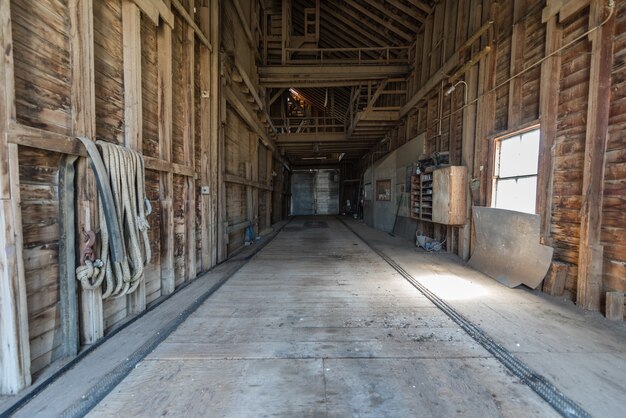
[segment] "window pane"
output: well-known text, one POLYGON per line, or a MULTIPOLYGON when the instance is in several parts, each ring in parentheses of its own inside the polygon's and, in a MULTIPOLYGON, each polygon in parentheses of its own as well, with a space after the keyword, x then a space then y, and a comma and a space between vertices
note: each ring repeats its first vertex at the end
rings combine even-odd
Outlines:
POLYGON ((496 181, 496 196, 494 204, 496 208, 506 209, 511 210, 534 214, 536 201, 536 189, 537 177, 527 177, 519 179, 501 179, 496 181))
POLYGON ((537 130, 521 135, 506 139, 501 141, 500 154, 500 168, 498 177, 508 177, 537 174, 539 147, 539 131, 537 130))

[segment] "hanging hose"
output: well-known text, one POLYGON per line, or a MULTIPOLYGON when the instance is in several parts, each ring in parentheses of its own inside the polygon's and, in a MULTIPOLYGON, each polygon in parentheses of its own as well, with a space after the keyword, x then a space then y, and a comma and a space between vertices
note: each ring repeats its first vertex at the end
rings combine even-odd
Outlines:
POLYGON ((127 148, 102 141, 97 141, 112 191, 115 210, 114 214, 108 214, 103 210, 101 198, 99 202, 100 226, 100 258, 94 261, 85 257, 85 264, 78 267, 76 271, 77 277, 84 289, 94 289, 100 287, 106 277, 106 283, 102 296, 103 300, 109 297, 117 298, 134 292, 144 278, 144 268, 151 259, 151 251, 148 233, 149 225, 146 218, 151 212, 151 207, 145 193, 144 163, 141 154, 127 148), (115 216, 121 228, 125 246, 124 256, 121 262, 109 261, 109 234, 106 216, 115 216))

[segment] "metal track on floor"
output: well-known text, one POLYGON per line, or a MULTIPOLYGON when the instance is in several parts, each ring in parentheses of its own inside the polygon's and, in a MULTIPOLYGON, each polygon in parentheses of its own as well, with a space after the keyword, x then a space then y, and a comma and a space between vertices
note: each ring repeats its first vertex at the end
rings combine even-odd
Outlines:
POLYGON ((502 364, 525 384, 541 397, 553 408, 564 417, 573 418, 591 418, 590 414, 564 394, 544 377, 533 370, 504 347, 495 342, 486 332, 466 318, 422 284, 382 251, 372 245, 340 217, 336 218, 350 231, 401 275, 438 308, 457 324, 472 338, 490 353, 502 364))

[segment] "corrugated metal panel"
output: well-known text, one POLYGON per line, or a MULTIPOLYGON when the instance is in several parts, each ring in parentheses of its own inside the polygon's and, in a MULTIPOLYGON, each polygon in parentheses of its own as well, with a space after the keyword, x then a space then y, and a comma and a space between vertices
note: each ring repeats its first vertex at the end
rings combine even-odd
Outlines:
POLYGON ((294 172, 292 178, 292 215, 311 215, 315 214, 315 200, 314 196, 315 172, 294 172))
POLYGON ((339 174, 338 170, 325 169, 311 172, 307 171, 295 172, 292 177, 292 215, 335 215, 339 213, 339 174))
POLYGON ((339 212, 339 174, 338 170, 326 170, 318 170, 315 177, 316 203, 316 214, 323 215, 337 215, 339 212))

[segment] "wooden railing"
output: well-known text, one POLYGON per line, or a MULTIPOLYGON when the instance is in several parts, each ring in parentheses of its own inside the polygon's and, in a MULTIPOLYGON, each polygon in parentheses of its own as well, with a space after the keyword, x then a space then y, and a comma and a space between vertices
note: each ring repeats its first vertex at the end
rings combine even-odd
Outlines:
POLYGON ((291 65, 327 65, 342 64, 375 65, 409 64, 412 46, 387 46, 385 47, 341 48, 285 48, 286 56, 286 64, 291 65))
POLYGON ((287 118, 272 118, 272 122, 276 129, 277 133, 335 133, 344 131, 344 124, 331 117, 326 118, 322 117, 289 117, 287 118))

